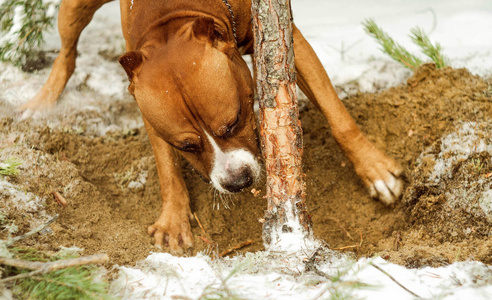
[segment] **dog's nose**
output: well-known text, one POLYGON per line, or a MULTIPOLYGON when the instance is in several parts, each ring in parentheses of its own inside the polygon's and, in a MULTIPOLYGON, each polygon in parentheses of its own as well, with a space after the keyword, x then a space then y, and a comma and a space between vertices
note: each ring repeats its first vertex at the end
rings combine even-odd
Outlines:
POLYGON ((220 185, 229 192, 234 193, 241 191, 241 190, 250 186, 253 184, 253 172, 249 167, 245 167, 236 172, 230 172, 226 178, 224 178, 220 185))

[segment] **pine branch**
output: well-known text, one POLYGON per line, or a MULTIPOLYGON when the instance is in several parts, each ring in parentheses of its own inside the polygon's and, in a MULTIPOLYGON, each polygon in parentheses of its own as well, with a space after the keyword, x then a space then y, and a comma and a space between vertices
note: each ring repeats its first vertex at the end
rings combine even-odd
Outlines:
POLYGON ((76 290, 77 291, 81 294, 88 296, 91 299, 105 299, 108 297, 99 296, 96 292, 92 292, 89 290, 83 288, 75 284, 64 282, 62 281, 49 278, 36 276, 32 276, 32 279, 42 282, 44 281, 56 285, 70 289, 76 290))
MULTIPOLYGON (((94 265, 108 262, 108 254, 99 254, 90 256, 80 257, 61 251, 52 255, 30 248, 22 248, 12 247, 7 250, 15 258, 5 257, 0 257, 0 264, 1 276, 6 276, 0 280, 0 286, 13 286, 14 297, 21 299, 108 299, 107 288, 107 282, 97 278, 98 268, 94 265)), ((59 215, 56 215, 46 223, 25 234, 6 241, 0 241, 6 247, 10 247, 13 243, 32 235, 44 229, 56 220, 59 215)))
POLYGON ((109 299, 106 288, 107 282, 95 279, 96 268, 92 266, 79 266, 55 271, 50 273, 28 277, 19 281, 17 285, 21 289, 15 289, 17 298, 28 299, 109 299))
POLYGON ((441 47, 439 43, 436 43, 435 46, 433 45, 428 37, 422 29, 418 27, 414 27, 416 28, 411 29, 411 33, 410 37, 414 43, 418 45, 422 50, 422 52, 432 60, 435 64, 437 69, 446 67, 448 59, 441 54, 441 47))
POLYGON ((55 221, 56 221, 59 215, 57 214, 53 217, 47 222, 28 232, 27 233, 20 236, 18 236, 7 241, 6 246, 10 246, 14 244, 16 242, 23 239, 28 237, 43 230, 44 229, 55 221))
POLYGON ((419 299, 424 299, 418 295, 407 288, 399 282, 392 276, 387 272, 378 266, 374 264, 371 262, 369 264, 381 272, 389 278, 399 286, 416 298, 419 299))
POLYGON ((48 29, 52 28, 55 19, 55 15, 61 0, 13 0, 11 1, 4 1, 0 6, 0 60, 5 61, 9 61, 16 65, 23 65, 30 60, 34 58, 44 41, 43 33, 48 29))
POLYGON ((0 264, 13 267, 30 270, 41 270, 42 273, 48 273, 56 270, 68 268, 76 266, 92 264, 99 264, 107 262, 109 258, 107 254, 97 254, 88 256, 70 259, 58 260, 50 262, 41 262, 29 261, 18 259, 4 257, 0 257, 0 264))
POLYGON ((107 282, 96 279, 97 269, 94 264, 106 263, 109 257, 105 254, 101 254, 83 257, 63 259, 67 257, 62 254, 51 256, 39 251, 28 248, 24 249, 18 248, 12 248, 13 252, 21 259, 13 258, 0 257, 0 265, 4 266, 7 277, 0 280, 0 284, 13 284, 19 288, 13 289, 17 298, 42 299, 107 299, 107 282))
POLYGON ((368 19, 363 22, 366 32, 376 40, 382 47, 382 51, 386 53, 391 56, 394 60, 398 62, 407 68, 412 70, 416 70, 423 62, 417 57, 413 55, 402 46, 394 41, 392 38, 379 27, 377 25, 372 19, 368 19))

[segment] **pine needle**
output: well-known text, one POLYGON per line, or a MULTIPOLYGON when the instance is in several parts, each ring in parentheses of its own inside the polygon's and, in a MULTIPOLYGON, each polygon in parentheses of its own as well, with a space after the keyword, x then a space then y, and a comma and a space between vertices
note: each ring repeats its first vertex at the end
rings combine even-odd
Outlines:
POLYGON ((376 40, 382 47, 382 51, 386 53, 392 57, 396 61, 400 63, 407 68, 412 70, 416 70, 423 62, 417 57, 413 55, 402 46, 394 41, 392 38, 379 27, 377 25, 372 19, 368 19, 363 22, 366 32, 376 40))
POLYGON ((44 41, 43 33, 48 29, 52 28, 56 16, 55 15, 60 2, 59 0, 12 0, 10 1, 0 1, 0 60, 5 61, 9 61, 18 66, 26 64, 26 62, 34 58, 44 41))
MULTIPOLYGON (((107 289, 107 282, 97 278, 98 268, 94 265, 82 265, 56 270, 49 272, 42 272, 36 271, 32 272, 28 269, 8 266, 4 268, 6 276, 18 276, 18 279, 11 281, 14 285, 12 289, 16 297, 22 299, 110 299, 107 289)), ((78 255, 68 254, 60 254, 50 255, 46 253, 29 248, 17 248, 15 247, 10 249, 16 258, 26 261, 47 262, 47 264, 56 263, 64 259, 74 258, 78 255)))
POLYGON ((11 176, 11 177, 15 176, 19 174, 19 170, 18 167, 23 163, 21 162, 15 158, 8 158, 8 159, 1 163, 0 164, 0 175, 7 176, 11 176))
POLYGON ((429 38, 421 28, 417 27, 411 29, 411 33, 410 37, 414 43, 418 45, 422 50, 422 52, 432 60, 435 64, 437 69, 446 67, 448 59, 441 54, 441 47, 439 43, 436 43, 435 46, 431 43, 429 38))
POLYGON ((96 271, 96 267, 81 266, 55 271, 47 274, 34 276, 21 281, 19 285, 23 295, 33 299, 108 299, 105 282, 95 281, 93 273, 96 271))

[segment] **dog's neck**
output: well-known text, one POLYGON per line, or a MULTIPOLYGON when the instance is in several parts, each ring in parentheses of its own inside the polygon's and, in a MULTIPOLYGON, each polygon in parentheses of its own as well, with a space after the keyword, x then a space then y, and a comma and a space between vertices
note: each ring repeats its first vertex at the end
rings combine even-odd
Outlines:
POLYGON ((130 17, 134 21, 130 22, 132 26, 129 30, 132 51, 138 49, 150 39, 158 39, 165 42, 169 37, 177 32, 179 28, 188 22, 192 22, 195 18, 202 17, 212 18, 221 29, 227 34, 229 39, 237 44, 239 38, 236 32, 236 18, 223 0, 209 0, 208 6, 198 5, 200 1, 171 1, 155 1, 152 6, 140 5, 137 1, 133 6, 130 17))

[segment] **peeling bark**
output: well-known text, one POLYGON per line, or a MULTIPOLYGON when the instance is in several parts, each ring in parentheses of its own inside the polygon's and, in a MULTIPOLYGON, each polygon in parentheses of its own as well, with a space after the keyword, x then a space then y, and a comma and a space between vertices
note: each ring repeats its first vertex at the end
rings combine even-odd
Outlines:
POLYGON ((253 0, 252 6, 253 26, 255 38, 255 68, 257 79, 257 91, 260 102, 260 130, 262 150, 265 161, 267 176, 266 196, 268 203, 263 230, 263 238, 266 244, 271 244, 276 235, 293 230, 292 225, 292 220, 298 220, 306 237, 311 231, 311 220, 306 208, 303 175, 301 162, 302 154, 302 131, 298 113, 292 30, 292 15, 290 5, 290 0, 253 0))

